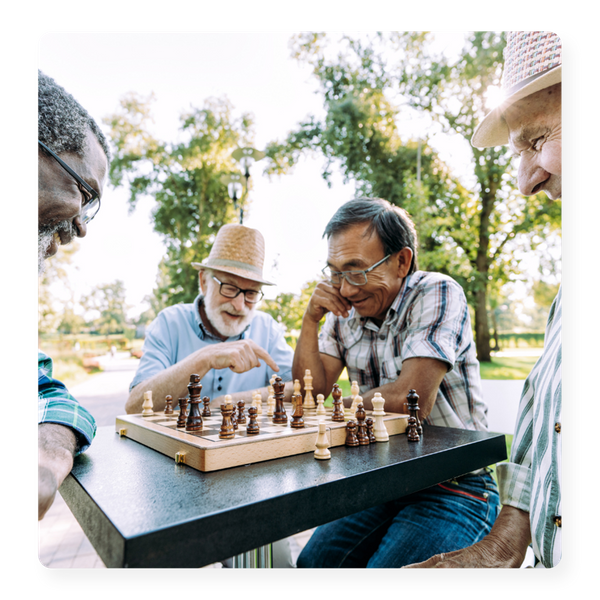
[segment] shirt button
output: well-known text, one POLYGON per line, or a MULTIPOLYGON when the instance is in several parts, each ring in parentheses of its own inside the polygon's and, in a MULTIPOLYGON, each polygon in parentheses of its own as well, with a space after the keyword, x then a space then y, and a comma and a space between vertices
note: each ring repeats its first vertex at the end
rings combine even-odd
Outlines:
POLYGON ((555 516, 553 520, 555 525, 558 527, 561 527, 562 525, 562 517, 558 515, 556 516, 555 516))
POLYGON ((219 382, 222 381, 222 377, 220 376, 218 379, 219 382))
POLYGON ((222 387, 221 389, 221 386, 218 386, 217 390, 218 388, 218 391, 221 391, 222 387))
POLYGON ((385 335, 381 335, 380 334, 379 339, 383 341, 384 339, 385 341, 386 337, 385 335))
POLYGON ((556 422, 554 428, 557 433, 560 433, 561 431, 561 424, 560 422, 556 422))

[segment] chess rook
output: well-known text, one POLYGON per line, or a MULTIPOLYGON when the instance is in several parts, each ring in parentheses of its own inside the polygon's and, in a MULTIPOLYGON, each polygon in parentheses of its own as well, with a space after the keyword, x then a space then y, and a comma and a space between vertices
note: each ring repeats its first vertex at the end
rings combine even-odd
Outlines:
POLYGON ((221 405, 222 423, 219 434, 219 439, 231 439, 235 437, 235 430, 232 421, 231 417, 234 411, 233 405, 229 403, 225 404, 226 405, 221 405))

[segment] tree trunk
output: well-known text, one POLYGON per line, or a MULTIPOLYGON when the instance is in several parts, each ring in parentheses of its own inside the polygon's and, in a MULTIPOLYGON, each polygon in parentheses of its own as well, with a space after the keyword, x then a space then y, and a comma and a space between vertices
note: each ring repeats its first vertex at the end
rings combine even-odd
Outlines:
POLYGON ((491 362, 490 336, 488 320, 487 303, 487 292, 486 285, 476 292, 475 321, 476 347, 477 353, 477 357, 480 362, 491 362))

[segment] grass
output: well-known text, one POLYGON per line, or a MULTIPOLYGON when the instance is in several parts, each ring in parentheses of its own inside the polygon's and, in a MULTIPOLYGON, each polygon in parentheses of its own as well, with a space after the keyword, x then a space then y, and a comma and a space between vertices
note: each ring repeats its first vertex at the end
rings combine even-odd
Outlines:
POLYGON ((506 380, 526 379, 539 357, 535 356, 520 356, 516 357, 494 357, 490 363, 483 362, 480 364, 481 379, 506 380))

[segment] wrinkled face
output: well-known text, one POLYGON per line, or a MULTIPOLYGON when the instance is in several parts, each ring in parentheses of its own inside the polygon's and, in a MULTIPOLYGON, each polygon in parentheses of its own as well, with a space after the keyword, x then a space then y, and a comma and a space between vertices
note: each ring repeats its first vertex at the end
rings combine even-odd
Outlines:
POLYGON ((524 195, 533 195, 543 190, 553 200, 561 198, 561 84, 556 84, 520 100, 506 109, 503 115, 509 130, 509 145, 514 154, 520 158, 518 173, 518 184, 520 192, 524 195))
MULTIPOLYGON (((59 245, 66 245, 75 237, 85 237, 87 229, 80 216, 82 203, 87 197, 76 180, 63 169, 55 159, 40 149, 38 161, 38 270, 41 275, 44 269, 44 260, 57 252, 59 245)), ((103 189, 108 169, 108 163, 105 153, 93 133, 89 131, 86 138, 87 142, 86 148, 82 156, 68 152, 60 153, 60 157, 68 165, 102 196, 103 189)))
MULTIPOLYGON (((379 321, 383 321, 388 310, 399 291, 404 277, 407 275, 412 257, 412 251, 406 248, 398 253, 394 254, 386 261, 367 274, 367 284, 360 286, 351 285, 344 277, 338 289, 341 295, 350 302, 360 316, 372 318, 379 321)), ((352 226, 346 230, 331 236, 328 241, 328 266, 334 271, 366 270, 385 257, 384 247, 376 232, 365 238, 368 223, 361 223, 352 226)))
MULTIPOLYGON (((207 317, 214 330, 213 333, 217 333, 224 338, 240 335, 253 319, 257 304, 250 304, 245 301, 244 295, 240 293, 236 298, 226 298, 220 294, 220 285, 214 280, 209 271, 202 270, 199 274, 200 283, 204 298, 204 309, 207 317)), ((232 285, 244 290, 252 290, 261 291, 262 284, 244 278, 216 270, 214 274, 221 283, 232 285)))

